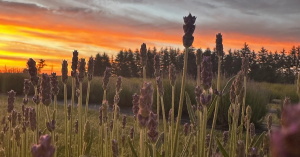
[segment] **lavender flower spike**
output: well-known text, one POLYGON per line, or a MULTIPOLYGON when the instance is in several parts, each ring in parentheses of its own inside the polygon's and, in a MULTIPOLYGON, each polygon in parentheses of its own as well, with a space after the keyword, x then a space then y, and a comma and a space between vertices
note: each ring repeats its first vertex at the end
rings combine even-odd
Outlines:
POLYGON ((54 95, 58 95, 59 92, 58 81, 56 73, 52 72, 54 73, 51 73, 50 81, 51 87, 51 93, 54 95))
POLYGON ((40 88, 40 99, 43 104, 47 106, 49 106, 51 102, 51 92, 50 77, 49 78, 48 74, 44 73, 43 72, 42 77, 40 88))
POLYGON ((139 101, 139 108, 138 117, 140 126, 143 128, 146 126, 149 116, 149 114, 151 110, 153 102, 153 90, 151 82, 144 82, 143 87, 140 91, 141 93, 139 101))
POLYGON ((135 116, 139 115, 138 114, 139 108, 139 100, 140 96, 135 93, 132 97, 133 98, 132 102, 133 106, 132 109, 135 116))
POLYGON ((284 156, 289 157, 299 157, 300 155, 300 151, 299 147, 300 143, 300 121, 299 117, 300 111, 300 104, 296 104, 298 105, 287 105, 283 108, 283 112, 287 113, 282 121, 282 126, 280 130, 272 130, 271 138, 270 140, 272 156, 276 157, 280 157, 284 156))
POLYGON ((29 76, 30 74, 30 80, 33 86, 37 86, 39 81, 39 78, 37 74, 36 62, 31 58, 30 57, 28 61, 27 61, 29 76))
POLYGON ((185 33, 183 37, 183 44, 185 48, 189 48, 193 43, 194 39, 193 35, 195 28, 195 24, 194 26, 196 19, 196 17, 191 15, 190 13, 188 16, 183 18, 184 19, 184 23, 185 23, 183 26, 184 33, 185 33))
POLYGON ((147 64, 147 58, 148 60, 147 51, 146 45, 144 42, 141 46, 140 51, 141 59, 141 63, 144 68, 147 64))
POLYGON ((7 112, 10 113, 13 111, 14 107, 15 95, 16 97, 16 92, 15 92, 12 90, 8 92, 8 101, 7 112))
POLYGON ((81 58, 79 63, 78 72, 79 72, 78 75, 79 82, 83 82, 86 70, 86 62, 84 58, 81 58))
POLYGON ((210 57, 204 57, 201 65, 201 84, 204 90, 207 90, 211 88, 212 82, 211 84, 212 80, 212 65, 210 57))
POLYGON ((111 75, 111 68, 107 67, 106 68, 106 69, 104 73, 103 80, 103 89, 106 90, 108 85, 109 79, 111 75))
POLYGON ((222 41, 223 41, 221 33, 218 33, 216 36, 216 48, 217 54, 220 58, 223 54, 223 46, 222 41))
POLYGON ((78 51, 76 50, 73 51, 72 63, 71 67, 72 71, 71 70, 71 75, 73 78, 77 77, 77 73, 78 59, 78 51))
POLYGON ((68 79, 68 62, 65 60, 63 60, 62 65, 61 74, 62 72, 61 78, 61 82, 62 80, 63 84, 66 84, 68 79))
POLYGON ((32 156, 35 157, 53 157, 55 152, 55 147, 52 145, 51 144, 52 137, 49 135, 42 135, 44 136, 40 136, 39 143, 38 145, 33 145, 31 149, 32 156))
POLYGON ((149 115, 148 131, 147 134, 148 135, 149 139, 152 144, 155 143, 158 137, 158 133, 156 129, 157 129, 158 122, 157 121, 157 115, 155 114, 151 111, 149 115))
POLYGON ((88 65, 88 80, 91 81, 93 77, 94 69, 95 62, 93 57, 92 56, 89 58, 88 65))

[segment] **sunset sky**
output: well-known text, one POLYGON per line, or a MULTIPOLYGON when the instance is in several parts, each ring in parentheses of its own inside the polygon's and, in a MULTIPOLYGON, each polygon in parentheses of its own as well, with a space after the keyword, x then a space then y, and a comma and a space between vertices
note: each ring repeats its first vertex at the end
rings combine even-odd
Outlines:
MULTIPOLYGON (((62 59, 67 59, 70 63, 73 49, 78 49, 80 57, 94 56, 99 52, 106 52, 109 56, 114 55, 121 49, 137 49, 144 42, 149 47, 171 47, 183 49, 182 41, 183 31, 183 16, 187 16, 190 12, 197 17, 196 24, 194 47, 206 49, 207 47, 214 48, 215 44, 215 35, 221 31, 223 35, 224 50, 241 48, 246 41, 249 45, 251 50, 258 50, 263 46, 267 49, 273 51, 285 49, 289 51, 293 45, 300 46, 300 0, 294 0, 178 0, 28 0, 0 1, 0 69, 3 69, 6 64, 7 68, 25 68, 27 59, 32 58, 37 61, 42 58, 46 60, 47 64, 53 65, 54 71, 60 73, 62 59)), ((44 70, 49 71, 51 66, 47 66, 44 70)))

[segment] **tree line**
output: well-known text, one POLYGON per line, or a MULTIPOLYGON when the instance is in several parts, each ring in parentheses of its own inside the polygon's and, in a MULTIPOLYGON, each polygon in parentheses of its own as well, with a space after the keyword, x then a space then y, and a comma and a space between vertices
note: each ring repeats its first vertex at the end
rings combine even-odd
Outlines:
MULTIPOLYGON (((236 50, 230 50, 222 56, 222 74, 228 77, 235 75, 241 70, 242 62, 242 58, 247 55, 249 59, 249 72, 248 77, 252 80, 261 82, 262 81, 273 83, 294 83, 297 72, 298 74, 300 57, 300 46, 296 47, 294 46, 288 51, 285 50, 272 52, 263 47, 258 51, 250 50, 249 46, 245 43, 243 48, 236 50)), ((109 57, 106 53, 100 54, 99 52, 95 57, 95 63, 94 76, 102 76, 106 67, 111 67, 113 76, 114 75, 125 77, 142 77, 142 70, 140 54, 137 48, 135 51, 129 50, 120 50, 116 56, 109 57)), ((178 72, 181 72, 183 65, 184 54, 180 49, 168 48, 162 48, 158 50, 155 47, 146 49, 148 58, 147 62, 146 73, 148 78, 154 78, 154 57, 157 53, 160 55, 161 65, 161 73, 162 77, 168 77, 168 73, 169 65, 174 64, 178 72)), ((188 56, 188 66, 187 73, 190 78, 196 78, 197 73, 196 58, 196 49, 189 49, 188 56)), ((208 49, 202 50, 204 56, 210 56, 213 64, 213 72, 216 76, 218 69, 218 58, 215 49, 206 48, 208 49)))

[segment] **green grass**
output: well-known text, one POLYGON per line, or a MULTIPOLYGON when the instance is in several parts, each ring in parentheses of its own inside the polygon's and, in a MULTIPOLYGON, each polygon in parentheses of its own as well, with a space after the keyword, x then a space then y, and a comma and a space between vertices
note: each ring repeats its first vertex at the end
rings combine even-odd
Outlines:
MULTIPOLYGON (((254 113, 257 113, 252 117, 252 121, 256 124, 259 124, 261 122, 261 118, 266 115, 266 106, 271 99, 279 97, 280 98, 284 98, 284 94, 281 94, 281 89, 288 97, 289 95, 293 101, 295 99, 294 95, 298 98, 295 92, 292 92, 297 89, 292 85, 286 85, 288 86, 277 84, 274 85, 266 83, 248 82, 247 87, 247 100, 246 105, 250 105, 254 113), (288 91, 288 88, 293 89, 288 91)), ((142 83, 142 78, 122 78, 122 90, 120 94, 120 101, 118 105, 122 108, 123 107, 132 107, 132 95, 135 93, 139 94, 142 83)), ((12 89, 20 96, 23 94, 23 84, 24 80, 30 77, 26 74, 0 74, 0 93, 6 93, 12 89)), ((94 104, 101 104, 103 99, 102 77, 94 77, 91 83, 90 96, 89 103, 94 104)), ((222 100, 219 108, 220 118, 218 115, 217 124, 227 124, 227 121, 223 121, 227 118, 227 112, 230 104, 229 99, 229 94, 226 94, 222 100)), ((164 101, 166 114, 168 114, 169 110, 171 107, 171 86, 168 78, 163 79, 164 93, 164 101)), ((194 89, 195 90, 196 83, 192 78, 186 80, 186 90, 189 95, 191 99, 191 104, 196 104, 194 89)), ((108 86, 107 95, 107 99, 112 105, 115 94, 115 83, 117 79, 116 77, 111 77, 108 86)), ((175 115, 177 115, 178 106, 180 95, 181 80, 177 78, 175 86, 175 115)), ((60 76, 58 78, 59 82, 59 86, 60 90, 58 96, 58 100, 62 101, 64 97, 63 94, 63 86, 60 76)), ((83 104, 85 104, 86 97, 87 81, 86 77, 83 83, 83 104)), ((71 77, 69 77, 67 87, 68 92, 67 93, 68 99, 71 99, 71 77)), ((156 109, 156 91, 153 94, 153 111, 157 110, 156 109)), ((230 79, 226 78, 221 78, 221 89, 225 86, 226 82, 230 79)), ((183 116, 188 114, 184 99, 183 110, 183 116)), ((152 82, 153 86, 156 89, 156 80, 152 79, 147 80, 152 82)), ((215 89, 216 87, 216 81, 217 80, 213 79, 212 88, 215 89)), ((32 87, 31 87, 29 95, 33 95, 34 92, 32 87)), ((74 100, 77 102, 77 99, 74 100)))

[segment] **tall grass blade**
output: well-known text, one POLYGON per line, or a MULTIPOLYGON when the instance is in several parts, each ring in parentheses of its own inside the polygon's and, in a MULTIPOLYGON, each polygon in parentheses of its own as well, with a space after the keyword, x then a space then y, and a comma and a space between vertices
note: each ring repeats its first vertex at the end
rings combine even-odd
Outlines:
POLYGON ((217 143, 221 153, 222 153, 223 157, 229 157, 229 156, 227 152, 223 146, 218 139, 217 137, 216 139, 217 143))
POLYGON ((190 99, 190 98, 187 92, 185 92, 186 98, 186 102, 187 108, 191 123, 195 124, 195 116, 192 106, 190 99))
POLYGON ((130 136, 128 136, 127 139, 132 152, 134 156, 134 157, 138 157, 137 153, 134 147, 130 138, 130 136))
MULTIPOLYGON (((222 95, 226 95, 229 91, 232 83, 234 80, 236 76, 233 76, 226 84, 222 91, 222 95)), ((211 103, 211 104, 209 108, 207 118, 209 119, 212 114, 216 104, 217 96, 215 96, 212 102, 211 103)))

